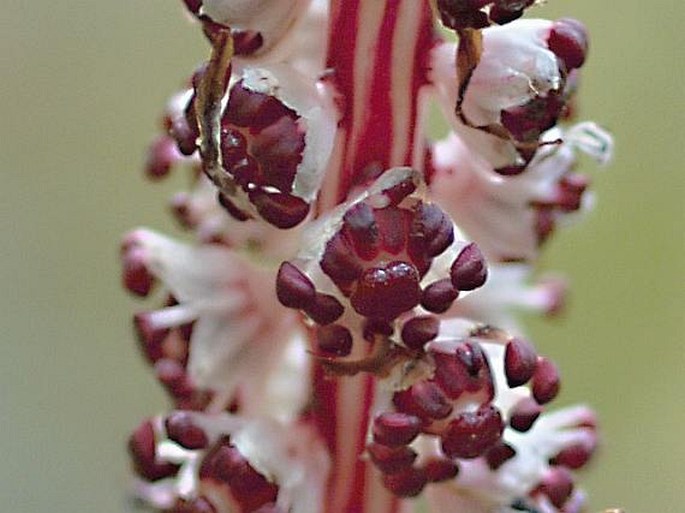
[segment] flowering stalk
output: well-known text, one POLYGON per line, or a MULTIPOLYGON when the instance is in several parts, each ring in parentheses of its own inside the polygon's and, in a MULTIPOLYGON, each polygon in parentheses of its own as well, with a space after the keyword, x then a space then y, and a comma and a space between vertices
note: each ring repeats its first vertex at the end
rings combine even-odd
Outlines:
POLYGON ((604 164, 611 157, 611 137, 591 121, 572 124, 578 75, 587 53, 587 35, 579 21, 519 19, 533 0, 184 0, 210 44, 210 57, 170 102, 164 116, 164 133, 151 144, 145 172, 157 180, 179 165, 191 169, 192 188, 172 198, 173 213, 195 240, 183 244, 144 228, 129 233, 122 244, 123 282, 134 295, 156 296, 161 308, 136 314, 134 321, 142 352, 171 398, 172 412, 144 420, 129 438, 137 495, 151 507, 168 512, 386 513, 412 511, 423 494, 434 511, 468 513, 514 512, 571 513, 582 510, 585 494, 574 486, 574 471, 586 465, 597 444, 595 415, 584 406, 546 412, 561 387, 557 366, 527 342, 514 314, 520 309, 554 315, 562 307, 565 287, 560 278, 530 278, 541 246, 555 229, 588 206, 588 177, 575 172, 579 151, 604 164), (452 130, 443 140, 432 140, 425 129, 429 102, 438 102, 452 130), (456 44, 437 31, 440 25, 455 33, 456 44))

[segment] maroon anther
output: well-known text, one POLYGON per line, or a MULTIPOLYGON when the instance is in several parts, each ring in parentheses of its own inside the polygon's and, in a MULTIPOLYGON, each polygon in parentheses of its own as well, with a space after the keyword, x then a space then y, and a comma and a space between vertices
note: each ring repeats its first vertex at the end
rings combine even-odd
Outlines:
POLYGON ((432 316, 418 316, 412 318, 403 325, 401 332, 401 336, 402 340, 407 347, 416 350, 421 351, 426 343, 435 338, 438 334, 440 323, 439 318, 432 316))
POLYGON ((487 278, 487 268, 485 259, 477 245, 472 243, 462 249, 460 253, 453 263, 450 270, 450 276, 453 286, 460 291, 468 291, 473 290, 483 285, 487 278))
POLYGON ((444 278, 428 285, 423 291, 420 302, 421 306, 427 310, 434 313, 443 313, 448 310, 453 303, 457 299, 459 292, 454 287, 449 278, 444 278))
POLYGON ((193 14, 198 14, 199 10, 202 5, 202 0, 183 0, 183 1, 186 6, 193 14))
POLYGON ((442 449, 447 457, 452 458, 472 459, 483 455, 489 449, 500 441, 504 428, 502 418, 498 409, 491 405, 486 405, 473 412, 465 412, 452 419, 442 437, 442 449))
POLYGON ((573 477, 569 471, 563 467, 554 467, 547 474, 538 488, 538 491, 546 495, 554 506, 561 509, 572 494, 574 487, 573 477))
POLYGON ((532 381, 532 391, 534 399, 540 404, 545 404, 553 400, 558 394, 560 387, 560 376, 557 366, 550 360, 541 356, 538 360, 535 372, 532 381))
POLYGON ((164 339, 169 335, 169 329, 165 328, 156 328, 152 326, 149 320, 150 313, 146 312, 136 313, 133 319, 134 326, 141 350, 149 363, 153 364, 164 356, 164 351, 162 346, 164 339))
POLYGON ((371 207, 365 203, 361 202, 350 208, 345 214, 343 219, 346 235, 353 246, 356 254, 363 260, 369 261, 375 258, 378 254, 379 232, 374 213, 371 207))
POLYGON ((489 13, 491 21, 503 25, 521 17, 525 8, 526 8, 533 4, 536 0, 496 0, 489 13))
POLYGON ((279 228, 288 229, 300 223, 308 215, 310 207, 307 202, 291 193, 298 167, 301 162, 305 145, 304 136, 297 114, 275 97, 248 89, 242 79, 232 87, 228 103, 223 116, 220 142, 223 168, 245 191, 261 216, 268 222, 279 228))
POLYGON ((439 420, 443 419, 451 414, 453 407, 449 400, 437 384, 430 381, 419 381, 406 390, 396 392, 393 397, 393 403, 399 410, 408 414, 415 415, 426 421, 439 420))
POLYGON ((235 55, 244 56, 254 53, 262 47, 264 42, 261 33, 255 31, 245 30, 236 30, 232 29, 231 31, 233 38, 234 49, 235 55))
POLYGON ((374 441, 385 446, 394 447, 403 446, 412 442, 420 432, 421 422, 417 417, 403 413, 391 412, 387 412, 381 414, 374 419, 373 424, 373 437, 374 441))
POLYGON ((252 512, 265 505, 275 502, 278 492, 278 487, 256 471, 235 447, 231 446, 228 440, 224 439, 208 452, 201 465, 199 472, 200 480, 208 480, 227 485, 232 497, 240 507, 240 511, 252 512))
POLYGON ((186 372, 183 366, 177 361, 167 358, 163 358, 156 362, 154 367, 157 378, 167 390, 170 395, 177 401, 183 401, 190 400, 194 393, 195 389, 189 380, 186 372))
POLYGON ((446 394, 452 399, 457 399, 465 392, 475 393, 486 392, 485 400, 491 400, 494 396, 494 387, 488 361, 480 345, 473 340, 460 344, 452 354, 435 352, 433 356, 435 363, 435 380, 446 394))
POLYGON ((123 286, 131 293, 141 297, 145 297, 149 295, 155 282, 154 277, 147 268, 142 250, 135 247, 124 247, 122 257, 122 278, 123 286))
POLYGON ((320 293, 316 293, 314 300, 309 306, 305 307, 304 310, 311 319, 318 324, 323 325, 329 324, 340 318, 344 312, 344 307, 334 296, 320 293))
POLYGON ((552 29, 548 38, 548 47, 557 57, 563 61, 567 69, 570 70, 581 67, 585 60, 588 50, 588 35, 585 27, 580 21, 570 18, 562 18, 553 23, 552 29))
POLYGON ((434 482, 434 483, 446 481, 453 479, 458 475, 459 469, 458 464, 450 459, 433 457, 428 460, 424 463, 422 468, 427 478, 428 482, 434 482))
POLYGON ((325 354, 340 357, 344 357, 349 355, 352 349, 353 342, 353 338, 350 332, 346 327, 336 324, 331 324, 317 328, 316 333, 317 347, 325 354))
POLYGON ((352 307, 360 314, 366 317, 391 320, 418 305, 421 294, 419 283, 420 279, 417 269, 411 264, 400 261, 394 261, 372 267, 362 273, 350 298, 352 307))
POLYGON ((131 456, 135 472, 141 477, 149 481, 154 481, 175 475, 180 466, 169 463, 160 463, 156 460, 155 453, 156 444, 154 427, 151 420, 144 420, 130 436, 128 444, 128 449, 131 456))
POLYGON ((424 471, 413 467, 409 467, 399 472, 391 474, 387 474, 382 477, 384 486, 394 494, 400 497, 414 497, 420 494, 427 483, 427 477, 424 471))
POLYGON ((537 360, 537 353, 531 343, 523 339, 513 338, 507 343, 505 351, 504 369, 508 385, 511 389, 525 384, 532 378, 536 368, 537 360))
POLYGON ((206 448, 208 444, 208 438, 204 431, 198 426, 194 424, 191 416, 186 412, 175 412, 165 419, 165 427, 169 438, 183 447, 192 450, 197 450, 206 448))
POLYGON ((144 171, 146 176, 151 179, 160 179, 167 176, 172 166, 180 158, 174 139, 166 135, 163 135, 158 137, 152 142, 147 151, 146 160, 144 167, 144 171))
POLYGON ((454 234, 452 222, 448 216, 435 204, 430 204, 420 203, 415 210, 410 233, 411 243, 422 248, 424 254, 430 257, 434 257, 442 253, 451 245, 454 240, 454 234))
POLYGON ((483 28, 489 25, 487 14, 480 10, 493 1, 491 0, 437 0, 437 6, 443 24, 448 27, 454 29, 473 28, 478 29, 483 28))
POLYGON ((507 461, 516 455, 515 449, 506 443, 500 443, 487 450, 485 457, 486 461, 490 469, 494 471, 498 469, 507 461))
POLYGON ((543 207, 535 209, 535 221, 534 228, 537 239, 539 245, 543 244, 551 236, 555 229, 556 225, 556 221, 553 209, 548 207, 543 207))
POLYGON ((310 205, 300 198, 287 193, 260 190, 250 193, 250 200, 255 206, 260 215, 268 222, 278 228, 285 229, 291 228, 303 221, 308 214, 310 209, 310 205))
POLYGON ((510 413, 509 424, 515 430, 521 432, 527 432, 533 425, 544 409, 532 398, 523 398, 518 402, 510 413))
POLYGON ((568 447, 559 452, 555 457, 551 459, 551 464, 565 467, 571 469, 578 469, 584 467, 591 458, 595 451, 597 443, 596 438, 592 437, 591 441, 587 443, 579 443, 568 447))
POLYGON ((276 293, 279 301, 286 307, 298 309, 306 309, 315 301, 316 293, 315 288, 310 279, 295 266, 287 262, 283 262, 279 268, 276 280, 276 293))
POLYGON ((532 99, 526 104, 508 109, 501 112, 501 120, 503 125, 517 141, 528 142, 534 142, 538 140, 542 133, 551 128, 555 125, 561 113, 565 103, 563 96, 554 92, 550 92, 545 96, 539 96, 532 99))
POLYGON ((377 443, 372 443, 367 446, 367 451, 372 461, 381 472, 388 474, 395 473, 412 466, 417 457, 417 453, 409 447, 404 446, 393 448, 377 443))
POLYGON ((570 212, 577 211, 582 205, 582 198, 583 194, 588 187, 590 182, 587 176, 580 174, 568 174, 559 181, 557 195, 557 204, 560 209, 566 212, 570 212))

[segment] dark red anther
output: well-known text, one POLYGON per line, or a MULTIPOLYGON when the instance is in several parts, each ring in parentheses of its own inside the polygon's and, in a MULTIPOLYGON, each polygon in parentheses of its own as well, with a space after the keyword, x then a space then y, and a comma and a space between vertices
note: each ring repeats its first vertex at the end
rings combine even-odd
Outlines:
POLYGON ((435 338, 438 334, 440 322, 437 317, 427 315, 421 316, 413 317, 402 326, 401 335, 402 340, 406 346, 412 349, 420 351, 426 343, 435 338))
POLYGON ((412 466, 417 457, 417 453, 409 447, 404 446, 393 448, 377 443, 372 443, 367 446, 367 450, 371 459, 381 472, 388 474, 395 473, 412 466))
POLYGON ((538 488, 538 490, 549 498, 551 503, 556 507, 561 509, 572 494, 574 487, 573 477, 569 471, 563 467, 553 467, 545 477, 538 488))
POLYGON ((142 249, 131 247, 128 248, 124 247, 122 257, 122 282, 125 288, 131 293, 141 297, 145 297, 149 295, 155 282, 155 278, 146 267, 144 254, 142 249))
POLYGON ((245 30, 233 30, 231 31, 233 38, 235 55, 245 56, 254 53, 263 46, 263 38, 260 32, 245 30))
POLYGON ((490 400, 494 395, 494 389, 488 361, 480 345, 473 340, 459 345, 453 353, 449 354, 437 352, 433 354, 435 365, 435 380, 446 394, 452 399, 457 399, 465 392, 483 392, 487 394, 486 400, 490 400))
POLYGON ((448 310, 453 303, 457 298, 459 293, 454 287, 449 278, 444 278, 430 284, 424 288, 421 298, 421 306, 427 310, 434 313, 443 313, 448 310))
POLYGON ((368 204, 361 202, 348 209, 343 219, 344 225, 344 232, 354 247, 356 253, 361 259, 369 261, 376 257, 378 253, 379 234, 373 210, 368 204))
POLYGON ((428 482, 434 482, 434 483, 446 481, 453 479, 458 475, 459 469, 458 464, 450 459, 433 457, 428 460, 424 463, 422 468, 427 478, 428 482))
POLYGON ((153 364, 164 356, 162 344, 164 340, 169 333, 169 329, 165 328, 157 328, 153 326, 149 319, 150 315, 148 312, 142 312, 135 315, 133 319, 134 326, 141 349, 144 355, 149 362, 153 364))
MULTIPOLYGON (((236 180, 241 186, 255 180, 253 176, 248 177, 246 172, 243 171, 240 177, 233 169, 240 164, 242 159, 246 158, 247 154, 247 141, 244 135, 238 130, 227 126, 221 127, 220 138, 220 147, 222 159, 222 164, 225 169, 235 176, 236 180)), ((256 171, 256 164, 254 168, 256 171)))
POLYGON ((500 25, 503 25, 511 22, 519 18, 523 15, 523 10, 511 10, 494 5, 491 9, 489 15, 491 21, 500 25))
POLYGON ((586 58, 588 50, 588 35, 585 27, 580 21, 570 18, 563 18, 554 22, 548 38, 548 44, 549 48, 565 65, 568 71, 582 66, 586 58))
POLYGON ((180 466, 169 463, 161 463, 157 461, 155 456, 156 448, 155 431, 151 420, 144 420, 130 436, 128 444, 128 450, 131 456, 135 472, 141 477, 149 481, 154 481, 175 475, 180 466))
POLYGON ((420 432, 421 424, 420 419, 412 415, 396 412, 387 412, 381 414, 374 419, 373 424, 373 438, 375 442, 390 447, 397 447, 407 445, 413 441, 420 432))
POLYGON ((533 425, 543 411, 542 407, 532 398, 523 398, 516 404, 510 413, 509 424, 515 430, 521 432, 527 432, 533 425))
POLYGON ((316 295, 315 287, 310 279, 301 271, 295 266, 287 262, 283 262, 279 268, 276 280, 276 292, 278 300, 285 306, 289 308, 300 309, 306 309, 315 301, 316 295))
POLYGON ((325 250, 320 262, 320 266, 324 273, 331 278, 336 285, 347 294, 347 289, 350 283, 358 278, 363 270, 359 261, 349 244, 341 234, 337 233, 327 242, 325 250))
POLYGON ((198 13, 200 8, 202 5, 202 0, 183 0, 184 3, 191 13, 196 14, 198 13))
POLYGON ((498 409, 491 405, 480 407, 477 411, 461 413, 450 422, 442 438, 442 449, 447 457, 469 459, 481 456, 489 449, 500 441, 504 428, 502 418, 498 409))
POLYGON ((372 267, 363 272, 350 298, 352 306, 358 313, 366 317, 390 320, 415 307, 419 303, 421 292, 419 284, 420 278, 416 269, 413 265, 400 261, 394 261, 372 267))
POLYGON ((460 253, 453 263, 450 270, 450 275, 453 286, 460 291, 468 291, 473 290, 483 285, 487 278, 487 268, 485 259, 477 245, 472 243, 462 249, 460 253))
POLYGON ((454 240, 454 233, 452 223, 450 219, 437 205, 422 203, 417 204, 412 221, 410 236, 412 245, 418 245, 422 248, 425 255, 432 258, 442 253, 451 245, 454 240))
POLYGON ((317 346, 324 354, 342 357, 348 356, 351 352, 353 343, 353 338, 350 332, 346 327, 336 324, 330 324, 325 326, 317 328, 316 333, 317 346))
POLYGON ((447 397, 440 388, 435 383, 428 381, 419 381, 406 390, 396 392, 393 397, 393 403, 400 411, 417 416, 427 421, 438 420, 444 419, 452 413, 453 407, 447 397))
POLYGON ((344 307, 334 296, 320 293, 316 293, 315 300, 304 309, 308 316, 318 324, 325 325, 334 322, 341 317, 344 312, 344 307))
POLYGON ((442 22, 445 26, 453 29, 472 28, 483 28, 489 25, 487 14, 479 9, 481 9, 493 0, 438 0, 437 5, 441 18, 442 22))
POLYGON ((582 198, 583 194, 589 185, 589 178, 581 174, 568 174, 559 181, 557 196, 558 194, 557 204, 559 208, 566 212, 570 212, 578 210, 582 205, 582 198))
POLYGON ((257 472, 237 449, 229 444, 228 440, 222 440, 205 456, 199 471, 200 478, 214 480, 229 486, 231 495, 236 502, 240 505, 241 511, 252 512, 265 505, 274 503, 278 493, 278 487, 267 480, 264 476, 257 472))
POLYGON ((531 343, 523 339, 513 338, 506 344, 504 368, 508 386, 512 388, 520 386, 528 382, 533 376, 537 362, 537 354, 531 343))
POLYGON ((596 439, 594 436, 586 443, 580 443, 572 445, 564 449, 551 459, 551 464, 565 467, 571 469, 578 469, 584 467, 588 462, 590 460, 596 449, 596 439))
POLYGON ((383 208, 374 211, 375 218, 379 228, 380 244, 384 251, 392 255, 397 255, 405 249, 407 244, 407 234, 410 217, 409 211, 405 209, 395 208, 383 208))
POLYGON ((390 201, 389 206, 396 206, 403 200, 416 190, 416 185, 410 176, 393 186, 383 190, 382 194, 390 201))
POLYGON ((176 141, 177 147, 180 153, 186 156, 193 155, 198 148, 197 142, 199 137, 199 131, 196 119, 195 104, 195 98, 194 94, 190 101, 186 107, 183 116, 178 116, 172 119, 168 130, 171 137, 176 141))
POLYGON ((209 442, 206 434, 200 427, 193 423, 191 415, 187 412, 175 412, 165 419, 165 426, 169 439, 177 443, 186 449, 197 450, 206 448, 209 442))
POLYGON ((524 142, 536 142, 542 133, 551 128, 555 125, 561 113, 565 103, 562 95, 555 92, 551 92, 544 96, 539 96, 534 98, 525 104, 505 110, 501 112, 501 118, 502 124, 516 140, 524 142))
POLYGON ((502 442, 494 446, 487 451, 485 457, 487 463, 490 469, 494 471, 503 465, 507 461, 515 456, 516 452, 514 448, 507 444, 502 442))
POLYGON ((391 474, 387 474, 383 476, 383 480, 384 486, 394 494, 400 497, 414 497, 420 494, 427 483, 427 477, 424 470, 410 467, 399 472, 391 474))
POLYGON ((183 366, 177 361, 167 358, 163 358, 156 362, 154 367, 157 378, 167 390, 172 397, 177 400, 182 400, 190 398, 194 392, 194 388, 190 382, 183 366))
POLYGON ((163 135, 158 137, 152 142, 147 151, 146 160, 144 170, 147 177, 151 179, 159 179, 167 176, 172 166, 180 158, 174 139, 166 135, 163 135))
POLYGON ((250 128, 255 133, 274 123, 284 116, 297 117, 296 113, 284 105, 275 97, 248 89, 241 80, 232 87, 228 103, 221 122, 240 127, 250 128))
POLYGON ((261 189, 250 193, 250 199, 257 209, 260 215, 268 222, 278 228, 285 229, 291 228, 303 221, 309 212, 310 205, 300 198, 287 193, 277 192, 267 192, 261 189))
POLYGON ((545 404, 553 400, 558 394, 560 387, 560 376, 557 366, 550 360, 541 356, 538 360, 535 372, 532 381, 532 391, 534 399, 540 404, 545 404))
POLYGON ((302 160, 302 154, 305 145, 304 135, 300 129, 296 118, 285 116, 274 123, 265 128, 252 138, 249 150, 259 163, 263 180, 267 184, 285 192, 290 191, 294 180, 297 168, 302 160))
POLYGON ((553 210, 547 207, 537 208, 535 212, 535 223, 534 228, 538 243, 539 244, 543 244, 551 236, 554 231, 556 226, 556 222, 553 210))

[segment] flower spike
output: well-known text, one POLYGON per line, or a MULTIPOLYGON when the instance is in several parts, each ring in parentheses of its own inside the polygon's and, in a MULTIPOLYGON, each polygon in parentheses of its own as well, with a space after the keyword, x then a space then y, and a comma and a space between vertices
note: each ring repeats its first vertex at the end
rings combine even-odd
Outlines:
POLYGON ((122 283, 132 294, 152 304, 133 316, 141 353, 171 400, 170 412, 144 420, 129 438, 135 494, 148 506, 163 513, 411 513, 422 494, 433 513, 580 513, 587 498, 575 480, 598 446, 597 422, 586 406, 549 410, 562 387, 560 366, 536 350, 517 316, 520 311, 553 316, 563 308, 567 282, 554 274, 538 274, 536 264, 547 238, 591 205, 590 179, 580 168, 581 153, 604 165, 614 150, 611 135, 591 121, 575 121, 580 70, 587 58, 590 37, 575 19, 520 19, 536 0, 182 0, 210 47, 209 55, 166 106, 159 133, 149 147, 143 171, 156 182, 185 167, 191 186, 173 196, 169 207, 188 238, 182 243, 145 228, 127 234, 121 246, 122 283), (440 105, 451 131, 438 141, 426 131, 432 101, 440 105), (444 28, 455 32, 457 43, 444 39, 444 28))

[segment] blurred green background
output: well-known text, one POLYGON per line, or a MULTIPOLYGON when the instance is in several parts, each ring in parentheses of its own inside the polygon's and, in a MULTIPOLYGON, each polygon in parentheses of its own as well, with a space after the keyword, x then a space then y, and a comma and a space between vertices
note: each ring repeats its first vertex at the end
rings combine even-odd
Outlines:
MULTIPOLYGON (((0 221, 6 241, 0 253, 1 298, 0 317, 5 337, 0 349, 0 510, 16 513, 52 512, 126 512, 127 461, 123 448, 128 432, 141 418, 164 407, 163 397, 139 358, 130 333, 129 315, 138 305, 120 290, 117 250, 120 234, 139 223, 169 229, 165 200, 182 182, 151 186, 140 175, 143 152, 167 98, 208 51, 198 31, 186 23, 178 2, 163 0, 74 0, 26 2, 4 1, 0 35, 1 70, 0 221)), ((565 378, 562 403, 589 401, 599 412, 603 427, 603 450, 584 482, 592 497, 592 510, 621 505, 630 513, 677 513, 685 510, 685 489, 682 470, 685 459, 685 353, 682 346, 685 277, 683 138, 683 7, 677 2, 626 0, 610 5, 592 0, 555 0, 536 14, 545 17, 572 15, 586 21, 592 36, 592 54, 584 75, 581 116, 598 120, 616 133, 617 159, 607 172, 594 173, 599 202, 593 216, 551 243, 543 267, 564 270, 575 287, 567 316, 552 323, 532 322, 535 343, 559 362, 565 378)))

